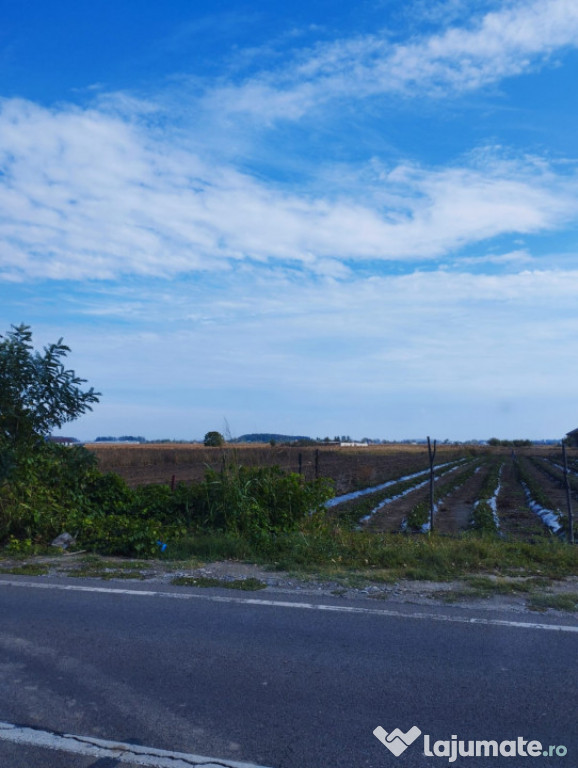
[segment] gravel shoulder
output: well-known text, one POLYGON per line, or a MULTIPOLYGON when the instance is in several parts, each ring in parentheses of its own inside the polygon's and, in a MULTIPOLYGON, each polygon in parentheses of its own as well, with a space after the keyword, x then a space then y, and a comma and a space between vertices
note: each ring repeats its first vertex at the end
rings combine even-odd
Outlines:
POLYGON ((578 622, 578 577, 574 576, 561 580, 497 577, 483 575, 445 582, 400 580, 393 583, 374 581, 354 572, 343 572, 328 580, 314 574, 292 573, 274 570, 254 564, 235 561, 199 562, 179 562, 127 559, 74 553, 51 557, 5 558, 0 560, 0 578, 33 576, 37 577, 66 576, 126 584, 131 580, 160 585, 174 584, 178 578, 185 587, 248 589, 259 591, 259 595, 310 595, 364 601, 385 601, 390 605, 409 604, 427 606, 449 604, 472 610, 496 610, 513 613, 550 613, 578 622))

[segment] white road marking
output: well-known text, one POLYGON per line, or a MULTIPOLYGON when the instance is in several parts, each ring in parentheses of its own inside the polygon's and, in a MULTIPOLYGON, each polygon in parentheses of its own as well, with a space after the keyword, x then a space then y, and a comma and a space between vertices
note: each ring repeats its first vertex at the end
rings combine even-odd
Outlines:
POLYGON ((440 621, 454 623, 524 628, 552 631, 578 633, 578 626, 503 620, 480 617, 470 617, 422 612, 409 613, 388 609, 296 602, 193 593, 189 592, 168 592, 148 590, 117 589, 108 587, 85 586, 6 580, 0 578, 0 586, 10 586, 71 591, 126 595, 142 597, 157 597, 174 599, 195 600, 283 608, 384 616, 389 617, 440 621))
POLYGON ((29 746, 40 747, 98 758, 113 758, 121 762, 153 768, 190 768, 194 766, 198 768, 266 768, 252 763, 239 762, 185 753, 157 749, 144 746, 83 736, 59 733, 16 725, 0 721, 0 740, 29 746))

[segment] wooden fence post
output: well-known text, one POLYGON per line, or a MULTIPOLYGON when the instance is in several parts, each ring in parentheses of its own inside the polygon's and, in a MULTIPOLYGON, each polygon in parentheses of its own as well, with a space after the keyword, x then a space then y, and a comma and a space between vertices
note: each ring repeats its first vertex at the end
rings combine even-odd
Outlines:
POLYGON ((301 452, 299 452, 298 457, 298 471, 301 476, 302 473, 303 457, 301 452))
POLYGON ((574 542, 573 516, 570 487, 568 475, 566 447, 566 443, 563 439, 562 444, 564 474, 568 514, 569 522, 569 541, 572 545, 574 542))
POLYGON ((315 478, 318 479, 319 477, 319 466, 320 452, 318 448, 317 448, 315 452, 315 478))
POLYGON ((430 534, 434 529, 434 462, 435 458, 437 441, 434 438, 433 447, 433 451, 429 435, 427 438, 430 467, 430 534))

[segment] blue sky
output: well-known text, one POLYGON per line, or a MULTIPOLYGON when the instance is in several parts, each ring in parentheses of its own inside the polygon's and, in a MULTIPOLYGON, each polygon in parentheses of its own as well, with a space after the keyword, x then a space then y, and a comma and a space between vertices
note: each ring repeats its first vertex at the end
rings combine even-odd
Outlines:
POLYGON ((21 321, 31 325, 38 346, 63 337, 72 349, 70 365, 103 395, 95 411, 62 430, 84 439, 123 434, 190 439, 227 427, 233 436, 256 431, 391 439, 418 438, 558 437, 577 426, 578 331, 578 3, 574 0, 503 2, 496 0, 255 2, 166 0, 162 3, 0 0, 0 333, 21 321))

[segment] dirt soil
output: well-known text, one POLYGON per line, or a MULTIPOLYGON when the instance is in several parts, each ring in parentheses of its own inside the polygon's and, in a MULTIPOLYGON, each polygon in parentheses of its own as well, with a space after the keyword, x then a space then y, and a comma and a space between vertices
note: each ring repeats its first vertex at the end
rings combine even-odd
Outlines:
POLYGON ((462 485, 439 502, 434 521, 435 528, 438 532, 454 534, 469 527, 472 517, 474 504, 478 500, 480 491, 489 471, 489 465, 485 464, 479 470, 462 485))
MULTIPOLYGON (((483 471, 479 471, 462 486, 442 500, 435 520, 439 530, 443 532, 456 532, 461 528, 468 527, 470 513, 467 508, 470 498, 472 506, 476 498, 475 488, 483 482, 483 478, 477 478, 483 471)), ((402 497, 388 503, 370 519, 366 529, 377 532, 383 532, 400 531, 403 521, 418 503, 429 500, 429 485, 426 484, 402 497)), ((436 482, 445 482, 464 468, 460 466, 436 478, 436 482)))
POLYGON ((538 467, 532 462, 525 458, 520 459, 525 470, 541 487, 546 496, 551 503, 550 508, 554 510, 560 510, 564 512, 567 510, 566 490, 562 482, 554 478, 545 471, 538 467))
MULTIPOLYGON (((138 580, 159 588, 171 584, 176 577, 204 579, 217 579, 222 582, 218 587, 222 588, 247 579, 253 579, 263 583, 257 594, 262 597, 278 595, 337 597, 364 601, 385 600, 392 608, 401 604, 425 606, 438 606, 445 603, 480 611, 496 610, 536 615, 528 597, 539 595, 547 598, 561 596, 575 597, 578 593, 578 576, 534 585, 529 578, 500 578, 500 584, 531 585, 528 593, 494 594, 472 590, 468 579, 445 582, 399 580, 394 583, 385 583, 346 574, 333 580, 325 580, 312 575, 297 574, 274 570, 254 564, 235 561, 220 561, 204 563, 130 560, 123 558, 88 556, 81 552, 48 557, 36 556, 25 559, 0 559, 0 579, 18 578, 24 580, 31 577, 65 576, 112 582, 127 587, 127 580, 138 580), (25 571, 34 567, 46 569, 46 573, 40 575, 25 571)), ((573 620, 576 614, 550 608, 539 610, 573 620)), ((485 582, 497 582, 494 577, 484 576, 485 582)))
MULTIPOLYGON (((501 477, 501 486, 497 501, 497 509, 501 531, 507 536, 522 540, 532 540, 537 537, 545 536, 546 529, 539 516, 528 508, 524 491, 518 479, 513 459, 507 458, 504 464, 501 477)), ((545 482, 540 477, 540 484, 547 490, 545 482)), ((528 463, 528 467, 532 466, 528 463)))

